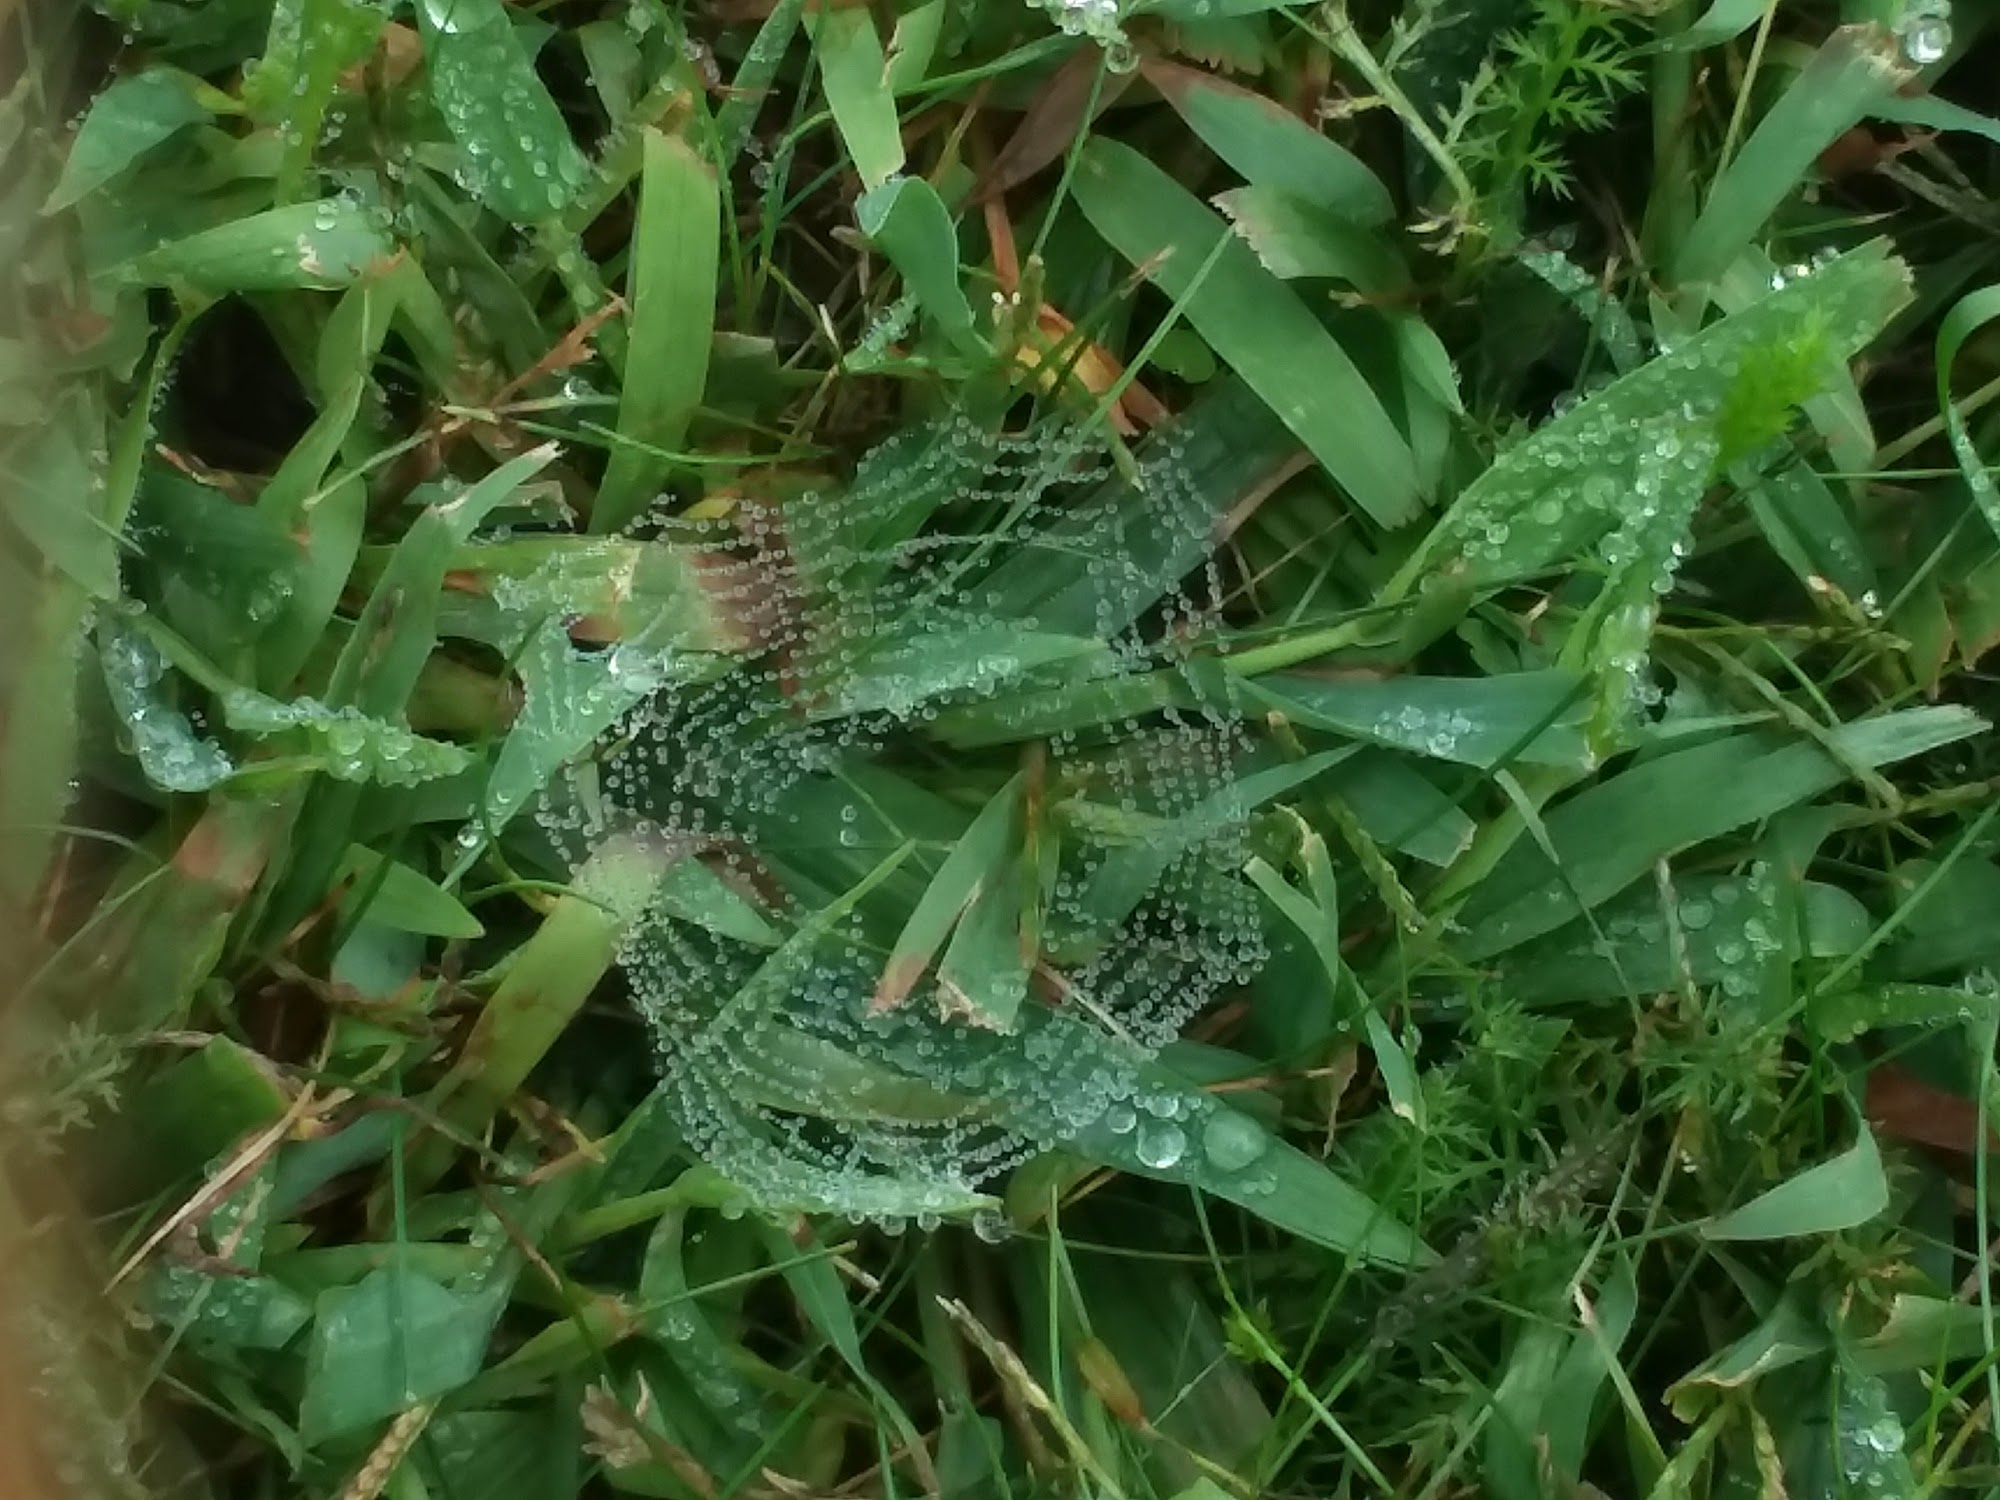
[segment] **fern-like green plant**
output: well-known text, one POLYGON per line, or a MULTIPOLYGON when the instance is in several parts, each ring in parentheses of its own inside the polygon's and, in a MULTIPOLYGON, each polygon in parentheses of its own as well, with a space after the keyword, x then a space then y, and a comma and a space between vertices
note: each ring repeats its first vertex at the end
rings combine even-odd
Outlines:
POLYGON ((1446 137, 1480 193, 1488 232, 1505 243, 1516 236, 1529 194, 1538 193, 1567 200, 1575 184, 1566 148, 1571 137, 1607 129, 1618 101, 1641 86, 1635 35, 1627 15, 1606 0, 1536 0, 1528 23, 1501 34, 1487 59, 1464 88, 1446 137))

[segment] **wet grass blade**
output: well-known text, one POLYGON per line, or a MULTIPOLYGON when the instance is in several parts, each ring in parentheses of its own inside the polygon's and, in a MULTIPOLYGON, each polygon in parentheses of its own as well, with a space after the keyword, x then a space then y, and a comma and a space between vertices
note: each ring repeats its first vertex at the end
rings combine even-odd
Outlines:
MULTIPOLYGON (((1470 929, 1458 948, 1469 959, 1485 958, 1547 932, 1577 914, 1579 897, 1588 910, 1644 877, 1656 861, 1790 807, 1840 784, 1849 774, 1847 767, 1812 742, 1776 745, 1762 735, 1742 734, 1659 757, 1594 786, 1554 809, 1545 819, 1555 862, 1532 844, 1519 845, 1492 871, 1460 915, 1470 929)), ((1833 741, 1850 761, 1869 768, 1885 765, 1980 734, 1986 722, 1963 708, 1908 709, 1833 730, 1833 741)))
POLYGON ((479 198, 496 213, 516 223, 534 223, 557 216, 574 199, 586 179, 587 168, 567 126, 524 48, 511 15, 501 0, 421 0, 417 6, 432 99, 463 155, 465 178, 479 198))
POLYGON ((1950 385, 1951 370, 1966 339, 2000 315, 2000 288, 1990 288, 1968 295, 1953 306, 1940 324, 1937 338, 1936 361, 1938 399, 1953 455, 1977 508, 1996 534, 2000 536, 2000 491, 1974 445, 1964 419, 1952 397, 1950 385))
POLYGON ((1023 777, 1015 776, 989 800, 945 858, 907 921, 882 971, 871 1005, 875 1010, 889 1010, 903 1003, 921 978, 949 934, 983 890, 1003 889, 1019 837, 1019 822, 1023 777))
POLYGON ((385 221, 362 204, 344 197, 270 209, 175 241, 146 255, 133 266, 132 278, 146 285, 183 286, 207 295, 294 290, 335 290, 351 285, 394 252, 385 221))

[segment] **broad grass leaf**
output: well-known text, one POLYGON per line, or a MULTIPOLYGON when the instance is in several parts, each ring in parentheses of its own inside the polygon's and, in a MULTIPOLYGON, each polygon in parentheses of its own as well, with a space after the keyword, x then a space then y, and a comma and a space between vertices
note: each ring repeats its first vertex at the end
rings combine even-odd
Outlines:
POLYGON ((888 66, 872 11, 864 7, 817 7, 808 21, 824 93, 840 137, 865 189, 880 187, 903 169, 905 156, 895 97, 888 84, 888 66))
POLYGON ((1954 132, 1974 135, 2000 145, 2000 120, 1991 115, 1983 114, 1926 92, 1911 94, 1895 94, 1875 105, 1870 112, 1873 118, 1893 123, 1905 124, 1939 132, 1954 132))
POLYGON ((349 848, 338 877, 350 884, 346 905, 348 917, 359 913, 364 898, 369 919, 400 931, 457 940, 481 937, 486 928, 458 899, 414 868, 358 844, 349 848))
MULTIPOLYGON (((437 621, 445 576, 452 556, 493 511, 554 457, 554 444, 546 444, 508 460, 470 486, 438 499, 421 513, 394 548, 333 667, 322 699, 335 712, 351 708, 372 719, 395 725, 404 718, 409 699, 437 645, 437 621)), ((267 920, 289 926, 323 900, 350 837, 361 789, 350 784, 316 787, 292 832, 293 860, 267 907, 267 920)), ((333 756, 352 755, 361 747, 328 742, 333 756)))
POLYGON ((670 464, 635 444, 672 451, 680 448, 707 384, 720 264, 721 199, 715 172, 684 140, 650 129, 644 139, 639 208, 628 273, 631 335, 620 394, 616 433, 630 442, 615 444, 590 512, 591 530, 601 533, 621 530, 653 503, 670 464))
POLYGON ((194 1174, 245 1139, 281 1119, 290 1102, 266 1059, 225 1035, 212 1035, 197 1049, 141 1083, 128 1101, 132 1134, 123 1167, 136 1180, 149 1186, 168 1184, 194 1174))
POLYGON ((960 281, 957 231, 950 213, 936 189, 921 178, 902 177, 868 190, 856 204, 856 221, 862 233, 883 252, 928 315, 955 342, 966 348, 976 347, 971 307, 960 281))
POLYGON ((1899 904, 1915 902, 1904 911, 1901 931, 1888 949, 1887 967, 1892 978, 1920 979, 2000 964, 2000 927, 1991 918, 2000 908, 2000 865, 1970 852, 1941 869, 1935 860, 1902 861, 1890 872, 1889 889, 1899 904))
POLYGON ((76 400, 34 434, 17 439, 10 463, 12 481, 4 505, 10 517, 19 508, 74 512, 70 519, 51 523, 76 544, 59 569, 37 565, 28 547, 9 547, 0 563, 0 626, 12 643, 15 665, 0 687, 6 715, 0 734, 0 820, 14 830, 12 858, 0 865, 0 895, 19 899, 21 912, 31 909, 74 792, 78 755, 78 650, 90 613, 92 593, 117 594, 119 580, 118 535, 126 523, 152 427, 152 407, 178 344, 170 335, 134 397, 134 406, 121 425, 119 449, 98 506, 83 503, 92 493, 89 454, 111 427, 97 401, 76 400))
POLYGON ((1318 833, 1307 827, 1301 834, 1300 862, 1306 873, 1309 895, 1297 889, 1262 858, 1252 857, 1244 872, 1270 903, 1304 938, 1319 962, 1329 994, 1334 997, 1337 1018, 1349 1026, 1357 1009, 1392 1112, 1422 1130, 1427 1116, 1413 1058, 1350 972, 1340 952, 1341 919, 1333 871, 1325 845, 1318 833))
POLYGON ((1571 304, 1602 347, 1619 375, 1627 374, 1645 360, 1638 328, 1623 303, 1615 299, 1597 279, 1559 250, 1529 249, 1518 253, 1518 263, 1571 304))
MULTIPOLYGON (((154 613, 204 657, 240 677, 254 676, 254 653, 273 625, 284 616, 297 588, 299 543, 269 512, 239 503, 211 486, 193 481, 162 461, 149 466, 133 512, 132 532, 145 538, 143 560, 134 561, 135 591, 143 590, 154 613)), ((59 519, 67 512, 84 521, 77 509, 44 503, 39 498, 21 510, 59 519)))
POLYGON ((1376 841, 1435 867, 1447 867, 1470 846, 1477 830, 1472 818, 1437 786, 1401 756, 1387 751, 1363 751, 1327 773, 1330 789, 1345 803, 1364 832, 1376 841))
POLYGON ((635 833, 610 837, 593 854, 532 936, 511 955, 500 983, 484 1004, 445 1083, 438 1089, 444 1115, 466 1130, 477 1131, 497 1114, 572 1021, 618 955, 627 934, 651 908, 662 878, 689 850, 662 838, 635 833))
POLYGON ((516 665, 524 690, 523 704, 494 764, 482 801, 485 831, 495 834, 543 788, 555 771, 587 749, 607 729, 673 678, 701 671, 702 663, 651 650, 644 644, 622 644, 603 652, 585 653, 574 647, 560 617, 547 620, 531 633, 516 665))
POLYGON ((1666 44, 1675 50, 1694 50, 1722 45, 1755 26, 1770 8, 1773 0, 1712 0, 1701 14, 1666 44))
POLYGON ((1165 870, 1182 853, 1222 829, 1237 825, 1264 804, 1301 788, 1354 753, 1344 748, 1312 754, 1298 761, 1252 771, 1214 791, 1171 821, 1162 820, 1139 842, 1111 848, 1093 870, 1072 911, 1062 914, 1078 928, 1073 941, 1084 945, 1129 917, 1165 870))
POLYGON ((338 197, 274 208, 210 228, 162 246, 139 259, 131 268, 131 277, 144 285, 181 286, 215 298, 232 293, 301 290, 335 290, 351 285, 394 252, 385 216, 354 199, 338 197))
POLYGON ((1622 1385, 1629 1387, 1629 1374, 1619 1364, 1619 1352, 1635 1328, 1641 1297, 1633 1263, 1627 1254, 1614 1252, 1598 1286, 1590 1294, 1590 1323, 1568 1334, 1567 1346, 1554 1369, 1544 1395, 1538 1427, 1545 1436, 1549 1462, 1556 1472, 1573 1481, 1580 1477, 1590 1446, 1590 1437, 1602 1393, 1616 1372, 1622 1385))
POLYGON ((1491 1417, 1481 1434, 1482 1492, 1501 1500, 1539 1500, 1548 1493, 1548 1477, 1555 1464, 1542 1424, 1543 1412, 1569 1339, 1565 1329, 1551 1322, 1523 1326, 1515 1333, 1491 1398, 1491 1417))
POLYGON ((1072 191, 1080 208, 1101 237, 1183 307, 1187 320, 1215 351, 1299 437, 1367 515, 1385 528, 1400 525, 1418 514, 1422 498, 1412 451, 1361 372, 1294 290, 1268 273, 1225 223, 1140 152, 1108 139, 1093 138, 1082 151, 1072 191))
POLYGON ((714 114, 715 161, 720 172, 728 173, 749 137, 758 113, 797 32, 805 9, 805 0, 776 0, 743 54, 726 96, 714 114))
POLYGON ((1853 1146, 1839 1155, 1803 1171, 1738 1208, 1703 1225, 1703 1236, 1711 1240, 1764 1240, 1833 1233, 1859 1226, 1885 1210, 1889 1201, 1888 1183, 1873 1134, 1863 1125, 1853 1146))
POLYGON ((1465 678, 1400 676, 1377 680, 1284 674, 1240 679, 1235 690, 1252 703, 1283 715, 1294 723, 1433 758, 1489 768, 1513 761, 1584 769, 1594 762, 1578 726, 1582 680, 1570 671, 1545 671, 1465 678))
POLYGON ((430 94, 452 137, 462 150, 465 181, 486 206, 513 223, 530 224, 554 218, 575 199, 589 172, 563 118, 535 70, 504 0, 418 0, 416 10, 423 39, 430 94))
POLYGON ((1388 296, 1409 287, 1409 270, 1375 231, 1339 217, 1335 212, 1274 185, 1255 184, 1223 192, 1212 199, 1267 271, 1282 279, 1324 279, 1342 282, 1365 294, 1388 296))
POLYGON ((317 1300, 300 1410, 300 1428, 309 1444, 350 1433, 396 1415, 413 1404, 443 1396, 470 1381, 479 1371, 491 1332, 492 1313, 483 1302, 454 1293, 430 1278, 391 1260, 354 1285, 325 1291, 317 1300))
POLYGON ((937 991, 941 1008, 957 1021, 1005 1030, 1012 1028, 1028 990, 1033 953, 1023 925, 1032 872, 1022 858, 1002 867, 997 878, 981 887, 954 929, 937 969, 937 991))
POLYGON ((41 211, 56 214, 121 176, 148 153, 187 127, 212 118, 211 108, 202 100, 206 88, 199 79, 171 68, 156 67, 115 79, 93 100, 64 160, 62 172, 41 211))
POLYGON ((575 1480, 578 1414, 550 1403, 538 1406, 518 1404, 501 1409, 448 1410, 438 1413, 426 1427, 422 1446, 426 1472, 435 1475, 435 1490, 446 1494, 477 1496, 556 1494, 575 1480))
POLYGON ((753 947, 775 948, 783 938, 748 898, 694 856, 678 860, 660 881, 655 896, 659 910, 674 918, 753 947))
POLYGON ((1386 587, 1386 598, 1404 598, 1427 574, 1448 573, 1482 587, 1537 571, 1596 542, 1615 526, 1644 441, 1656 459, 1693 464, 1710 446, 1692 439, 1706 426, 1721 430, 1723 462, 1740 455, 1738 442, 1775 437, 1790 409, 1816 393, 1910 298, 1909 270, 1877 240, 1858 248, 1711 325, 1555 418, 1505 453, 1463 492, 1386 587))
POLYGON ((640 1263, 636 1290, 644 1311, 639 1314, 640 1327, 667 1353, 673 1370, 688 1382, 689 1391, 676 1404, 676 1421, 703 1470, 725 1472, 758 1454, 758 1439, 775 1425, 766 1394, 745 1373, 750 1362, 741 1358, 723 1332, 728 1320, 723 1308, 712 1308, 691 1283, 688 1270, 687 1208, 676 1205, 663 1214, 653 1227, 640 1263), (700 1423, 697 1413, 707 1413, 712 1420, 700 1423))
POLYGON ((1832 1343, 1824 1314, 1812 1307, 1797 1288, 1781 1296, 1755 1328, 1707 1357, 1694 1369, 1669 1386, 1665 1394, 1669 1407, 1683 1423, 1695 1423, 1716 1402, 1744 1389, 1757 1380, 1821 1357, 1832 1343))
POLYGON ((885 79, 890 93, 899 96, 921 88, 936 57, 946 28, 956 17, 948 11, 947 0, 921 0, 916 4, 903 8, 897 14, 886 51, 885 79))
POLYGON ((941 742, 960 750, 1039 739, 1069 731, 1086 730, 1173 707, 1194 708, 1204 700, 1182 674, 1165 670, 1146 674, 1088 678, 1051 687, 1028 688, 988 700, 943 708, 930 726, 941 742))
POLYGON ((313 1305, 291 1288, 269 1276, 209 1273, 168 1261, 154 1267, 144 1293, 147 1313, 169 1327, 184 1328, 191 1344, 233 1350, 275 1351, 284 1348, 313 1317, 313 1305))
POLYGON ((1645 719, 1651 640, 1663 597, 1670 591, 1699 505, 1721 450, 1717 433, 1699 429, 1682 442, 1670 427, 1662 423, 1641 438, 1643 445, 1622 520, 1599 549, 1608 572, 1557 656, 1559 667, 1592 672, 1596 680, 1586 737, 1592 759, 1613 753, 1645 719), (1670 440, 1683 451, 1670 452, 1670 440))
MULTIPOLYGON (((1774 877, 1691 875, 1675 879, 1674 937, 1657 890, 1638 885, 1597 909, 1595 928, 1580 919, 1506 954, 1492 970, 1497 983, 1524 1006, 1556 1006, 1672 991, 1686 981, 1721 987, 1731 1000, 1759 993, 1772 966, 1798 961, 1796 939, 1785 923, 1774 877)), ((1806 955, 1825 959, 1843 958, 1866 937, 1869 924, 1865 908, 1839 887, 1807 882, 1802 891, 1806 955)))
POLYGON ((829 1041, 778 1023, 760 1031, 755 1056, 732 1059, 733 1090, 739 1097, 795 1115, 808 1115, 849 1124, 892 1123, 939 1123, 1000 1116, 1001 1105, 939 1089, 921 1077, 865 1060, 829 1041))
MULTIPOLYGON (((121 588, 118 538, 83 499, 91 494, 93 478, 75 421, 58 419, 20 436, 11 483, 0 497, 0 509, 40 555, 78 589, 96 600, 117 599, 121 588)), ((134 507, 135 524, 148 527, 147 485, 141 488, 134 507)), ((167 545, 178 539, 178 531, 169 531, 167 545)), ((218 499, 220 507, 236 510, 218 499)), ((151 552, 163 550, 157 541, 151 552)))
POLYGON ((1380 225, 1394 216, 1394 204, 1386 187, 1362 161, 1274 100, 1212 74, 1160 59, 1149 59, 1140 65, 1142 74, 1204 143, 1255 187, 1272 189, 1329 211, 1354 225, 1380 225))
POLYGON ((439 602, 450 561, 489 515, 553 460, 557 450, 551 442, 509 459, 473 484, 436 499, 405 532, 380 574, 333 671, 326 698, 337 706, 351 702, 379 718, 401 713, 422 669, 436 645, 439 602))
MULTIPOLYGON (((1140 1279, 1108 1257, 1077 1257, 1071 1269, 1090 1313, 1093 1331, 1110 1347, 1128 1373, 1155 1428, 1175 1443, 1229 1469, 1245 1461, 1269 1432, 1273 1421, 1250 1373, 1230 1355, 1224 1327, 1193 1274, 1181 1268, 1163 1268, 1155 1275, 1140 1279)), ((1165 1448, 1156 1457, 1177 1483, 1196 1472, 1194 1463, 1165 1448)), ((1207 1494, 1218 1500, 1226 1493, 1212 1486, 1207 1494)), ((1183 1500, 1199 1500, 1192 1490, 1183 1500)))
MULTIPOLYGON (((1658 860, 1772 815, 1837 786, 1851 774, 1848 766, 1813 742, 1785 743, 1760 733, 1746 733, 1658 756, 1592 786, 1548 812, 1545 823, 1555 863, 1533 842, 1519 843, 1500 860, 1468 901, 1460 916, 1469 930, 1456 947, 1467 959, 1485 959, 1556 928, 1584 909, 1594 908, 1645 875, 1658 860)), ((1851 765, 1878 768, 1984 732, 1986 721, 1959 707, 1912 709, 1847 724, 1831 732, 1833 743, 1851 765)))
MULTIPOLYGON (((448 567, 452 585, 439 608, 440 632, 483 642, 506 654, 521 646, 524 622, 559 618, 580 621, 579 634, 591 640, 668 643, 691 651, 738 654, 750 646, 750 633, 742 622, 733 621, 703 587, 703 550, 658 539, 538 534, 484 538, 455 550, 448 567)), ((379 570, 379 554, 363 554, 358 572, 371 580, 379 570)))
POLYGON ((1934 1370, 1946 1364, 1977 1359, 1988 1350, 1987 1314, 1978 1303, 1905 1291, 1891 1297, 1888 1316, 1880 1328, 1858 1340, 1845 1353, 1853 1369, 1879 1375, 1934 1370))

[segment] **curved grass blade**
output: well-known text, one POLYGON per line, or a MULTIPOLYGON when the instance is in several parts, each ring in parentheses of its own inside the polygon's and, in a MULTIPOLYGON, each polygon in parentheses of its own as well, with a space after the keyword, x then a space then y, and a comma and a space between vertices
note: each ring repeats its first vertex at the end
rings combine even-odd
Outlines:
POLYGON ((2000 492, 1972 440, 1969 430, 1950 393, 1951 369, 1967 338, 2000 315, 2000 287, 1991 287, 1969 294, 1954 304, 1939 325, 1935 359, 1938 400, 1953 455, 1977 508, 1995 533, 2000 536, 2000 492))

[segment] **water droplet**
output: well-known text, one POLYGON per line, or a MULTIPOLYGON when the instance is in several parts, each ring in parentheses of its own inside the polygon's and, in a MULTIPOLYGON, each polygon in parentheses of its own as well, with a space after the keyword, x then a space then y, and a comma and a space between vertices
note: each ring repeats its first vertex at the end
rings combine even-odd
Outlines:
POLYGON ((1185 1133, 1178 1125, 1167 1122, 1150 1120, 1140 1126, 1135 1145, 1136 1158, 1145 1166, 1157 1170, 1168 1170, 1182 1159, 1186 1145, 1185 1133))
POLYGON ((1251 1165, 1264 1154, 1268 1146, 1268 1136, 1262 1128, 1242 1113, 1223 1105, 1209 1116, 1202 1127, 1201 1140, 1202 1150, 1214 1167, 1225 1172, 1239 1171, 1251 1165))

